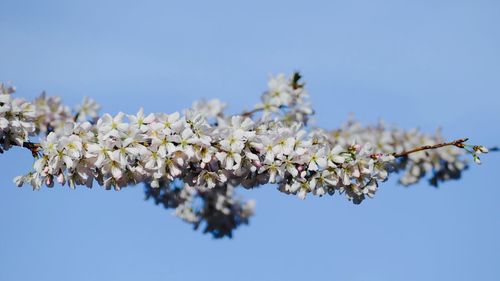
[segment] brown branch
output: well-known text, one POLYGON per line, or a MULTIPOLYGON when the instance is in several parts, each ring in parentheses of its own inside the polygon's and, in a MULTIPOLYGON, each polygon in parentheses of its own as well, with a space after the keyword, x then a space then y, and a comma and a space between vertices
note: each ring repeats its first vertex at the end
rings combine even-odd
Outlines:
POLYGON ((74 115, 73 120, 73 122, 77 122, 80 115, 80 111, 79 111, 74 115))
MULTIPOLYGON (((262 107, 258 107, 260 108, 256 108, 250 111, 245 111, 239 114, 240 116, 245 117, 252 117, 253 115, 254 114, 263 111, 270 108, 262 107)), ((274 108, 283 110, 288 108, 288 106, 282 105, 278 106, 271 106, 274 108)))
POLYGON ((241 113, 240 115, 243 117, 249 117, 254 116, 252 115, 256 113, 264 110, 264 108, 256 108, 250 111, 246 111, 241 113))
POLYGON ((41 146, 39 145, 41 144, 30 142, 24 142, 22 146, 23 147, 29 149, 31 152, 33 157, 37 158, 39 154, 41 146))
POLYGON ((454 141, 432 145, 427 145, 415 148, 397 153, 393 153, 392 155, 397 158, 404 157, 410 154, 421 151, 435 149, 447 146, 454 146, 459 148, 463 148, 465 147, 464 143, 468 140, 468 138, 464 138, 462 139, 458 139, 454 141))

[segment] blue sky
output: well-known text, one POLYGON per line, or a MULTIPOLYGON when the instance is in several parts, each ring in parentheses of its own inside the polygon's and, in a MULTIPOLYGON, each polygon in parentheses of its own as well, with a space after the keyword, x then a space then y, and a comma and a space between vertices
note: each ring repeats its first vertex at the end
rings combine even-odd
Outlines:
MULTIPOLYGON (((405 128, 419 127, 431 133, 441 125, 447 138, 470 137, 472 142, 488 145, 500 144, 500 16, 500 1, 225 1, 2 1, 0 22, 0 80, 14 82, 21 97, 33 98, 43 90, 63 97, 68 104, 76 104, 87 94, 102 103, 104 111, 135 113, 141 105, 149 112, 172 112, 187 107, 198 98, 219 98, 228 103, 231 111, 236 112, 254 104, 265 87, 268 73, 302 71, 317 112, 317 125, 334 129, 353 111, 362 122, 374 122, 381 118, 405 128)), ((239 194, 257 200, 257 213, 249 226, 240 227, 232 240, 216 240, 195 231, 163 209, 145 201, 142 185, 118 192, 81 188, 74 190, 59 187, 35 192, 14 187, 11 178, 28 170, 32 160, 28 152, 18 149, 0 156, 0 280, 304 280, 500 280, 500 241, 500 187, 494 175, 499 172, 500 156, 494 153, 484 158, 482 167, 473 166, 460 181, 450 182, 435 190, 424 182, 410 188, 399 187, 393 179, 381 186, 375 198, 356 207, 339 196, 304 200, 278 193, 272 185, 239 194)))

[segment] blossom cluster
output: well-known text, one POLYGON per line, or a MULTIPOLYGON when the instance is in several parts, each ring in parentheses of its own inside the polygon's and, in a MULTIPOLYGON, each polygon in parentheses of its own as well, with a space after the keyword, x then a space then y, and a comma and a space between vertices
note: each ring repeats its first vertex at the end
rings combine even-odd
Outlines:
POLYGON ((14 146, 23 146, 25 142, 29 142, 29 136, 35 132, 35 127, 34 123, 35 115, 35 108, 31 103, 19 98, 13 98, 12 95, 15 91, 15 88, 6 85, 0 82, 0 154, 14 146))
POLYGON ((248 224, 250 218, 254 212, 255 200, 249 200, 245 202, 235 196, 235 188, 230 185, 219 185, 210 189, 200 187, 196 188, 186 184, 174 185, 161 184, 159 188, 154 188, 146 184, 146 199, 152 198, 157 205, 161 205, 168 209, 173 208, 176 216, 191 224, 197 229, 202 225, 204 226, 204 233, 211 233, 215 238, 232 237, 233 230, 243 224, 248 224))
POLYGON ((95 101, 87 97, 84 98, 81 104, 76 106, 73 111, 69 106, 64 105, 61 98, 57 96, 49 96, 44 92, 34 100, 33 103, 35 107, 35 123, 36 133, 44 135, 53 132, 60 135, 65 129, 66 125, 76 122, 83 122, 89 120, 94 121, 99 116, 98 113, 101 107, 95 101))
POLYGON ((301 75, 296 71, 289 79, 284 74, 280 74, 274 77, 270 77, 268 84, 268 90, 261 95, 261 103, 256 105, 256 109, 262 109, 264 113, 262 117, 265 118, 280 112, 280 109, 286 109, 280 117, 281 121, 290 124, 297 122, 304 124, 307 124, 309 118, 314 112, 314 111, 308 99, 308 93, 305 89, 304 85, 301 81, 301 75))
POLYGON ((1 141, 9 144, 12 136, 18 135, 14 145, 23 146, 28 140, 29 135, 39 134, 43 136, 35 151, 40 154, 32 171, 14 180, 19 187, 28 182, 35 190, 45 186, 52 187, 56 182, 73 188, 79 185, 91 187, 96 183, 108 189, 118 189, 139 183, 145 183, 147 196, 167 208, 174 208, 176 215, 198 228, 201 224, 216 237, 230 236, 234 228, 246 223, 253 212, 253 201, 245 202, 236 198, 234 191, 236 187, 252 188, 269 183, 277 185, 280 192, 295 195, 302 199, 309 195, 323 196, 338 193, 357 204, 374 195, 380 182, 385 181, 392 172, 401 172, 400 183, 404 185, 414 184, 429 174, 431 184, 459 177, 467 165, 463 156, 468 151, 476 158, 479 153, 488 151, 482 146, 474 146, 471 152, 464 146, 447 146, 439 149, 420 151, 399 157, 394 156, 412 148, 444 142, 439 133, 432 135, 413 130, 389 128, 382 123, 375 126, 364 126, 351 120, 337 130, 312 129, 307 123, 314 112, 308 101, 308 94, 299 74, 295 72, 290 78, 280 75, 270 78, 267 91, 262 94, 261 101, 253 110, 234 115, 225 115, 226 104, 218 100, 195 102, 193 107, 182 112, 145 114, 143 108, 131 116, 124 113, 98 115, 99 105, 88 98, 75 111, 63 105, 60 98, 43 94, 32 103, 10 99, 11 90, 2 86, 0 125, 2 129, 1 141))
POLYGON ((53 132, 58 134, 64 131, 66 125, 76 122, 82 122, 86 120, 94 120, 98 117, 98 113, 100 106, 93 100, 85 97, 82 104, 77 106, 75 111, 61 103, 61 97, 47 96, 44 92, 32 102, 19 98, 12 98, 16 88, 0 83, 0 153, 9 149, 13 146, 27 146, 30 142, 30 137, 38 135, 44 135, 53 132))
MULTIPOLYGON (((439 130, 433 135, 424 133, 417 129, 405 130, 395 127, 388 128, 382 121, 375 126, 364 126, 354 120, 350 120, 338 129, 328 132, 337 142, 343 143, 355 140, 365 143, 373 144, 375 153, 389 154, 395 152, 407 151, 413 148, 445 142, 439 130)), ((399 181, 402 185, 408 186, 416 183, 428 175, 430 184, 436 186, 441 182, 452 179, 459 179, 462 171, 467 168, 467 162, 464 157, 467 151, 453 146, 447 146, 439 149, 422 151, 410 154, 395 161, 393 166, 396 172, 402 172, 399 181)))
POLYGON ((28 180, 36 190, 44 184, 51 187, 57 181, 62 184, 67 183, 72 187, 79 185, 92 186, 94 181, 105 187, 118 189, 133 184, 144 182, 158 188, 161 182, 179 179, 191 186, 209 188, 228 183, 234 186, 252 187, 267 183, 277 183, 283 192, 296 194, 303 199, 309 192, 316 195, 332 194, 336 190, 346 193, 349 199, 359 202, 366 196, 374 195, 378 180, 385 180, 388 174, 386 164, 392 162, 393 157, 389 155, 373 155, 371 145, 354 143, 348 145, 332 144, 327 136, 316 130, 306 132, 300 124, 290 127, 279 121, 256 123, 247 117, 237 116, 218 119, 217 126, 212 126, 200 115, 193 112, 166 114, 162 113, 145 115, 142 110, 135 115, 118 114, 114 116, 105 113, 94 126, 90 122, 74 123, 73 127, 66 126, 65 131, 60 133, 51 132, 40 144, 42 155, 34 164, 34 172, 18 179, 19 185, 28 180))

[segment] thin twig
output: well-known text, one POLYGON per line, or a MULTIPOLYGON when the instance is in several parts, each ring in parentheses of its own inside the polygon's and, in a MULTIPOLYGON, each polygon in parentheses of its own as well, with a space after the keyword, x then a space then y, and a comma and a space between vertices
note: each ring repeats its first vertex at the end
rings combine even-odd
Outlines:
POLYGON ((278 106, 272 106, 268 108, 269 107, 259 107, 254 109, 250 111, 245 111, 239 114, 240 116, 245 117, 252 117, 253 115, 254 114, 263 111, 276 108, 277 109, 283 110, 288 108, 288 106, 282 105, 278 106))
POLYGON ((245 117, 249 117, 254 116, 252 115, 256 113, 264 110, 264 108, 260 107, 261 108, 256 108, 250 111, 246 111, 240 114, 241 116, 245 117))
POLYGON ((435 149, 447 146, 454 146, 459 148, 463 148, 465 147, 464 143, 469 139, 465 138, 461 138, 463 139, 458 139, 454 141, 432 145, 427 145, 408 150, 398 153, 393 153, 392 155, 397 158, 402 157, 404 157, 410 154, 421 151, 435 149))

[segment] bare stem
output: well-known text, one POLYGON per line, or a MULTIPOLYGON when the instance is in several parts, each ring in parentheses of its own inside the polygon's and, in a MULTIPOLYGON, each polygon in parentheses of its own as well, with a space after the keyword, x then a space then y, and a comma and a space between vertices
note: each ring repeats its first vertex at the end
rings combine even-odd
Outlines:
POLYGON ((281 110, 289 108, 287 107, 289 106, 281 105, 279 106, 272 106, 271 108, 261 107, 256 108, 250 111, 245 111, 239 114, 240 116, 245 117, 251 117, 256 113, 263 111, 264 111, 267 109, 281 109, 281 110))
POLYGON ((261 108, 256 108, 250 111, 246 111, 241 113, 240 115, 244 117, 249 117, 254 116, 252 115, 256 113, 264 110, 264 108, 260 107, 261 108))
POLYGON ((469 139, 466 138, 461 138, 463 139, 459 139, 449 142, 436 144, 434 145, 427 145, 415 148, 397 153, 396 152, 392 154, 394 157, 398 158, 407 156, 410 154, 421 151, 435 149, 448 146, 454 146, 459 148, 463 148, 465 147, 464 143, 469 139))

